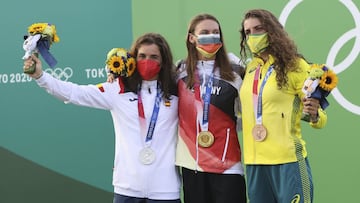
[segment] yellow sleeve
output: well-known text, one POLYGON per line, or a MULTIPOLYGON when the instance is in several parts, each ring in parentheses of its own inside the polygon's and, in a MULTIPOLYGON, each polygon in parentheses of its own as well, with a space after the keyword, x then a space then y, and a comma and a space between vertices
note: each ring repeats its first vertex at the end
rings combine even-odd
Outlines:
POLYGON ((293 91, 301 98, 305 97, 304 96, 304 92, 302 90, 304 83, 308 76, 308 71, 310 68, 309 64, 303 59, 299 58, 297 62, 297 67, 299 68, 295 71, 289 72, 288 75, 288 82, 291 88, 290 87, 289 91, 293 91))
POLYGON ((319 108, 318 112, 319 118, 317 122, 309 122, 311 127, 318 129, 320 129, 324 127, 325 127, 325 126, 327 122, 327 115, 325 111, 323 109, 319 108))

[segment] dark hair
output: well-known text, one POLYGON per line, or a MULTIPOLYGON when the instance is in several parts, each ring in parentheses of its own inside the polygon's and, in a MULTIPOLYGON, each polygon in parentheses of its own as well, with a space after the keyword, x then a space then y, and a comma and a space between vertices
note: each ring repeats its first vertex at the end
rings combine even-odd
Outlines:
MULTIPOLYGON (((163 36, 157 33, 145 33, 136 40, 133 44, 130 50, 131 55, 132 55, 136 58, 140 47, 143 45, 150 45, 155 44, 159 49, 162 58, 160 66, 161 67, 158 80, 161 85, 161 89, 163 93, 163 98, 170 99, 171 94, 176 94, 177 87, 175 81, 175 67, 173 63, 173 58, 171 50, 169 45, 163 36)), ((138 71, 135 71, 133 75, 126 80, 127 84, 131 91, 136 92, 139 85, 141 85, 142 79, 138 71)))
POLYGON ((254 9, 246 12, 242 22, 242 27, 240 31, 241 35, 240 50, 240 54, 245 62, 247 57, 246 50, 246 39, 247 37, 244 28, 244 21, 250 18, 257 18, 260 22, 265 31, 267 32, 269 44, 265 51, 273 56, 275 61, 274 64, 274 69, 276 73, 276 78, 278 87, 281 88, 287 85, 287 72, 294 71, 296 70, 296 60, 300 57, 302 57, 302 55, 298 53, 297 47, 294 42, 290 37, 276 17, 270 12, 266 10, 260 9, 254 9))
POLYGON ((232 69, 225 47, 222 33, 220 24, 218 20, 213 16, 209 14, 199 14, 193 18, 190 22, 186 39, 186 44, 188 52, 186 63, 187 75, 188 73, 187 86, 189 88, 193 86, 195 81, 194 72, 196 68, 197 61, 199 60, 197 52, 196 45, 189 41, 189 34, 194 34, 195 29, 198 24, 204 20, 212 20, 216 22, 219 26, 220 36, 221 42, 222 40, 223 45, 216 54, 215 65, 220 68, 220 78, 230 81, 234 81, 235 77, 232 71, 232 69))

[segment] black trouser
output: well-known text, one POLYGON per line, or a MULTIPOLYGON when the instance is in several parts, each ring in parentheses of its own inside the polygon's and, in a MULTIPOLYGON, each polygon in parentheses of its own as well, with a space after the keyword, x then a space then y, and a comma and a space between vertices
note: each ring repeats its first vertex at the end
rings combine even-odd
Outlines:
POLYGON ((184 203, 247 203, 246 192, 246 187, 245 180, 244 176, 237 174, 220 174, 203 172, 195 171, 184 168, 182 168, 183 187, 184 197, 184 203))
POLYGON ((153 200, 145 198, 139 198, 126 196, 118 194, 114 194, 114 198, 113 203, 180 203, 180 199, 176 200, 153 200))

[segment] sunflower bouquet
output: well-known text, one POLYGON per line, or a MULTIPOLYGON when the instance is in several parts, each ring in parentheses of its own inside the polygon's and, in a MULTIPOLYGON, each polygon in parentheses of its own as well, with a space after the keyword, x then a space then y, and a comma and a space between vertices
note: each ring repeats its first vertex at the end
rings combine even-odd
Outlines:
POLYGON ((136 67, 136 61, 134 57, 126 50, 123 48, 113 48, 108 52, 106 62, 106 68, 110 75, 111 75, 115 78, 120 77, 127 77, 131 76, 134 72, 136 67))
MULTIPOLYGON (((312 64, 309 72, 309 76, 305 81, 302 90, 307 98, 314 98, 319 100, 321 108, 324 109, 329 106, 329 103, 326 98, 330 93, 337 85, 338 81, 337 75, 330 69, 324 64, 312 64)), ((306 121, 309 121, 309 115, 303 113, 302 119, 306 121)))
MULTIPOLYGON (((36 53, 36 54, 40 53, 41 55, 50 67, 53 68, 57 63, 56 59, 52 55, 49 51, 50 47, 53 43, 59 42, 60 40, 56 32, 55 25, 47 23, 36 23, 28 26, 28 34, 24 36, 24 40, 23 47, 25 54, 23 57, 24 60, 30 58, 31 54, 36 53)), ((36 70, 34 65, 27 70, 23 70, 27 73, 32 73, 36 70)))

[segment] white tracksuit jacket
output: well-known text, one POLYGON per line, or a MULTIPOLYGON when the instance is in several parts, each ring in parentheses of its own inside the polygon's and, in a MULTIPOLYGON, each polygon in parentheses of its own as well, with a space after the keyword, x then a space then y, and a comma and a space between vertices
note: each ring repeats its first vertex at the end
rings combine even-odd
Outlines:
MULTIPOLYGON (((120 93, 120 87, 118 82, 108 83, 103 83, 96 85, 79 85, 69 82, 62 81, 54 78, 49 74, 44 72, 43 76, 36 80, 39 86, 47 90, 48 93, 64 101, 77 105, 91 107, 110 111, 112 116, 115 133, 115 153, 113 177, 114 193, 136 197, 155 199, 176 199, 180 198, 180 182, 177 170, 175 166, 175 151, 177 139, 178 113, 178 97, 173 95, 169 106, 165 106, 164 101, 162 100, 151 144, 151 148, 155 151, 156 155, 155 162, 149 165, 142 164, 139 160, 139 156, 140 150, 144 148, 145 142, 145 137, 141 135, 140 131, 138 111, 137 95, 131 92, 120 93)), ((148 127, 153 110, 156 94, 157 81, 143 81, 141 92, 147 126, 146 127, 146 132, 148 127), (149 94, 149 87, 151 91, 149 94)))

